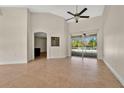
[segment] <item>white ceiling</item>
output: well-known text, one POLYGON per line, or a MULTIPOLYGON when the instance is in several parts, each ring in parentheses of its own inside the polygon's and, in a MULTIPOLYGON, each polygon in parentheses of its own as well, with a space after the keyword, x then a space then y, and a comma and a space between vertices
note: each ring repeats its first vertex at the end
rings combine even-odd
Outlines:
MULTIPOLYGON (((75 5, 25 5, 19 6, 15 5, 17 6, 1 6, 4 7, 24 7, 28 8, 31 12, 38 12, 39 13, 44 12, 48 12, 62 17, 66 19, 73 17, 71 15, 66 12, 69 11, 73 13, 75 13, 76 7, 75 5)), ((79 13, 82 9, 87 8, 89 9, 82 15, 87 15, 91 17, 100 16, 102 15, 104 8, 104 6, 102 5, 79 5, 78 8, 79 13)))

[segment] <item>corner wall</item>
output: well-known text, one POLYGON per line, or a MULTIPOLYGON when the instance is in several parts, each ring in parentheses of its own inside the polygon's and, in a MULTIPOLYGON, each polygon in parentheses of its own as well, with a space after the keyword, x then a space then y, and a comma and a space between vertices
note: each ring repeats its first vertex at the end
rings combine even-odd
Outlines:
POLYGON ((27 12, 27 57, 28 61, 31 61, 33 59, 32 50, 32 35, 31 22, 31 14, 29 10, 27 12))

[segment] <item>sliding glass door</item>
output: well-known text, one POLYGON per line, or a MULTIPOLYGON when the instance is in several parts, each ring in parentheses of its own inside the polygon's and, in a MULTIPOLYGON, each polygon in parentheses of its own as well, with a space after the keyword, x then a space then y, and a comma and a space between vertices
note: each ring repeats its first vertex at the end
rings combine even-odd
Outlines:
POLYGON ((97 35, 96 34, 93 34, 89 35, 79 35, 70 37, 72 38, 71 46, 72 44, 72 52, 71 50, 72 56, 85 57, 90 57, 97 58, 97 35))

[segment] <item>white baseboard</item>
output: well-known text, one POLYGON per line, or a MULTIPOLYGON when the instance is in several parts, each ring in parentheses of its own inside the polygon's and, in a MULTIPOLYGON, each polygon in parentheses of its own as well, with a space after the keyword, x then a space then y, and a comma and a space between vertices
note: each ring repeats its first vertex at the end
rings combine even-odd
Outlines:
POLYGON ((62 58, 66 58, 66 56, 57 56, 55 57, 47 57, 47 59, 57 59, 62 58))
POLYGON ((11 64, 24 64, 28 62, 26 61, 7 61, 9 62, 5 61, 5 63, 3 60, 1 63, 0 61, 0 65, 4 65, 11 64))
POLYGON ((124 87, 124 80, 117 72, 117 71, 112 68, 104 58, 103 60, 104 62, 111 71, 120 82, 124 87))

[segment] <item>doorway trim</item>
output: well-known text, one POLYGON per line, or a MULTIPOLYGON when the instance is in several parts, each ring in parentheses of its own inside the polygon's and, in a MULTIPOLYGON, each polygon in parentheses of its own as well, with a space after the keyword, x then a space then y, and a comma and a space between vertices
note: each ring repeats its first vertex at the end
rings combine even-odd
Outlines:
POLYGON ((47 52, 46 59, 48 59, 48 36, 47 32, 41 31, 36 31, 32 33, 32 52, 33 60, 35 60, 34 50, 35 46, 34 43, 35 45, 35 33, 45 33, 46 34, 47 42, 46 40, 47 48, 46 47, 47 52))

